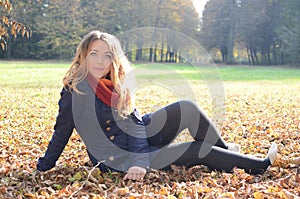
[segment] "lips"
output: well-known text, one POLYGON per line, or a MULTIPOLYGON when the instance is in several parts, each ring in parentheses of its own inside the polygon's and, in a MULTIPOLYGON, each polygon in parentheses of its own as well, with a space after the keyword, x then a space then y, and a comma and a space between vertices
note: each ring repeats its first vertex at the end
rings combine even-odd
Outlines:
POLYGON ((98 71, 103 71, 105 69, 98 67, 93 67, 93 70, 98 71))

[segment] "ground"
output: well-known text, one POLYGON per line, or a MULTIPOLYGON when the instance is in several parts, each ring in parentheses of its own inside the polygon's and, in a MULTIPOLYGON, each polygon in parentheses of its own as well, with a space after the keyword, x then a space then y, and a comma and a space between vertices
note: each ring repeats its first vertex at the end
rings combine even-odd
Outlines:
MULTIPOLYGON (((211 171, 201 165, 188 169, 173 166, 173 171, 167 172, 154 170, 148 173, 143 181, 135 182, 122 180, 123 174, 117 173, 102 173, 97 169, 92 167, 85 151, 85 147, 76 132, 74 132, 55 168, 47 172, 35 173, 37 159, 43 155, 53 131, 53 127, 57 111, 57 102, 61 87, 60 83, 38 81, 33 84, 29 77, 23 84, 2 83, 0 89, 1 96, 0 125, 0 198, 133 198, 259 198, 300 198, 300 169, 296 162, 300 154, 300 111, 299 107, 300 97, 300 80, 292 80, 222 81, 225 103, 225 115, 221 118, 214 118, 214 109, 205 82, 193 80, 189 82, 193 90, 195 100, 199 105, 216 123, 222 135, 226 141, 240 144, 243 153, 264 158, 272 142, 276 142, 278 146, 278 158, 277 163, 262 175, 249 175, 239 168, 230 173, 211 171)), ((137 104, 142 114, 156 109, 181 98, 168 88, 157 85, 142 88, 137 93, 137 104)), ((184 131, 176 140, 176 142, 190 140, 188 132, 184 131)), ((55 80, 62 76, 53 78, 55 80)))

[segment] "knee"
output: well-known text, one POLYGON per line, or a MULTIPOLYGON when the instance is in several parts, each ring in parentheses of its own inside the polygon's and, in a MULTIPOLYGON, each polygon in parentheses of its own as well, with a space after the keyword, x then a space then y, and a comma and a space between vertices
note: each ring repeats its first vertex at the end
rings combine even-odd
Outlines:
POLYGON ((178 103, 180 103, 181 113, 185 115, 189 115, 190 116, 189 118, 193 117, 193 120, 200 120, 200 117, 207 117, 203 110, 199 107, 199 105, 194 102, 190 100, 182 100, 178 103))
POLYGON ((181 100, 180 102, 179 100, 180 107, 184 110, 186 109, 191 110, 195 110, 199 109, 199 107, 196 103, 191 100, 181 100))

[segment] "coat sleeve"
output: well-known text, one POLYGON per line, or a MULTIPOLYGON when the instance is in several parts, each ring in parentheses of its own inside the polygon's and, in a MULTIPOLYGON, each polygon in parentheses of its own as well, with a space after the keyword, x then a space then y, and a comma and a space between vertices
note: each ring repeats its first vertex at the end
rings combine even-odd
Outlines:
POLYGON ((43 157, 38 158, 37 169, 40 171, 46 171, 54 167, 56 162, 63 151, 72 133, 75 126, 74 123, 72 111, 72 96, 71 92, 65 89, 63 89, 60 94, 61 94, 61 97, 58 104, 59 106, 59 111, 54 128, 54 132, 50 141, 47 148, 46 152, 43 157))
POLYGON ((129 150, 131 153, 131 157, 132 161, 131 166, 138 166, 149 169, 150 164, 149 147, 148 143, 147 136, 144 124, 142 120, 139 116, 139 113, 135 110, 131 115, 130 119, 132 120, 131 124, 128 129, 130 131, 130 135, 128 138, 128 144, 129 150))

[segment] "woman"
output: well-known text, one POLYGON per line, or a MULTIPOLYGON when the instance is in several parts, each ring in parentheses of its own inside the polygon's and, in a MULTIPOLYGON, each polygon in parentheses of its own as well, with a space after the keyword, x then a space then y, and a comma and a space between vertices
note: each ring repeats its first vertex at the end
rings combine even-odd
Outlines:
POLYGON ((167 169, 172 164, 190 167, 201 164, 207 165, 211 169, 222 170, 229 172, 235 167, 244 169, 250 173, 256 174, 264 171, 274 162, 277 151, 277 146, 273 143, 266 158, 258 158, 244 155, 239 153, 239 145, 225 142, 214 126, 197 105, 190 101, 178 101, 155 112, 140 117, 134 106, 134 101, 132 95, 134 81, 130 74, 131 66, 125 55, 117 38, 109 34, 98 31, 92 31, 85 36, 79 45, 74 60, 63 81, 64 85, 59 102, 59 111, 54 128, 54 132, 44 156, 38 159, 37 168, 40 172, 53 168, 69 139, 74 129, 78 132, 85 144, 90 158, 94 165, 98 164, 100 169, 104 171, 112 170, 126 172, 124 179, 142 180, 148 168, 167 169), (195 141, 183 143, 171 144, 178 134, 187 127, 195 141))

